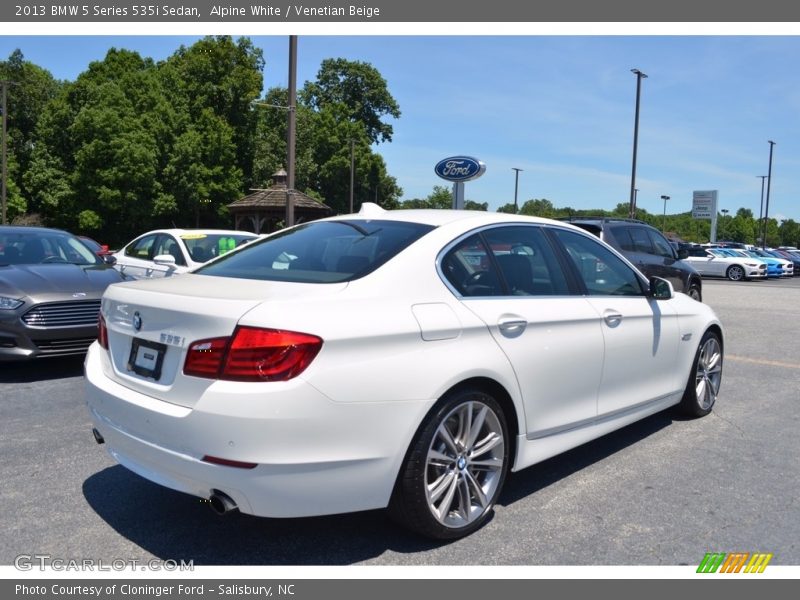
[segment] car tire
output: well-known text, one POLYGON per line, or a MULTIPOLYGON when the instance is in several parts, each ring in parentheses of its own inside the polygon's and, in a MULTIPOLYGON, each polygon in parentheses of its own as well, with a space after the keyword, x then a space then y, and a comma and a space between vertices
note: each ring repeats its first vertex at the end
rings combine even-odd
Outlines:
POLYGON ((716 401, 721 382, 723 358, 722 345, 721 339, 716 332, 709 330, 702 337, 696 353, 679 408, 685 416, 694 417, 701 417, 710 413, 716 401))
POLYGON ((453 540, 470 534, 482 526, 490 519, 493 507, 501 491, 508 469, 510 441, 505 416, 502 408, 492 396, 478 389, 462 389, 449 394, 439 402, 418 431, 409 449, 398 477, 389 507, 390 516, 404 526, 427 537, 439 540, 453 540))
POLYGON ((741 281, 745 279, 745 275, 744 270, 741 266, 737 265, 731 265, 726 272, 726 276, 729 280, 734 281, 741 281))
POLYGON ((702 302, 701 288, 699 284, 695 282, 690 284, 687 290, 687 295, 698 302, 702 302))

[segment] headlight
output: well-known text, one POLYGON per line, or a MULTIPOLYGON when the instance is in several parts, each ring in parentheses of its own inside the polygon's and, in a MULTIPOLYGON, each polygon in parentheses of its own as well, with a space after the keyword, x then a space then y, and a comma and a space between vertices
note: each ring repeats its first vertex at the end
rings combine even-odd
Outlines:
POLYGON ((4 297, 0 296, 0 310, 14 310, 22 305, 23 301, 16 299, 8 297, 4 297))
POLYGON ((757 267, 760 265, 757 263, 745 263, 746 266, 753 268, 757 267))

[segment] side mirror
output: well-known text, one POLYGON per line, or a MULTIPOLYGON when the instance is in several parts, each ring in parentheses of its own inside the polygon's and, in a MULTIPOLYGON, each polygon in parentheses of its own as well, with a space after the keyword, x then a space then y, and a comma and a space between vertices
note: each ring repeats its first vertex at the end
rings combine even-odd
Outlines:
POLYGON ((115 256, 111 254, 108 254, 101 257, 103 261, 107 264, 111 266, 113 266, 116 264, 117 260, 115 256))
POLYGON ((665 279, 658 277, 651 277, 649 280, 649 296, 656 300, 668 300, 674 297, 674 290, 672 284, 665 279))
POLYGON ((682 260, 688 258, 689 254, 688 249, 684 248, 679 248, 677 252, 678 259, 682 260))
POLYGON ((167 254, 158 255, 153 258, 153 261, 155 264, 169 267, 175 267, 176 263, 175 257, 171 255, 167 254))

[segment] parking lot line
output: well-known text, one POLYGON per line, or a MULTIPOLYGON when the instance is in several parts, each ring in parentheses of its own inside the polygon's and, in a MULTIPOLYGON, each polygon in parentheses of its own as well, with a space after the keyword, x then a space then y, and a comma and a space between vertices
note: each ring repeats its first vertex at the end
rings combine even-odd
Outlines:
POLYGON ((789 363, 764 359, 759 359, 729 354, 725 356, 725 360, 730 360, 738 362, 743 362, 755 364, 773 366, 794 369, 800 369, 800 363, 789 363))

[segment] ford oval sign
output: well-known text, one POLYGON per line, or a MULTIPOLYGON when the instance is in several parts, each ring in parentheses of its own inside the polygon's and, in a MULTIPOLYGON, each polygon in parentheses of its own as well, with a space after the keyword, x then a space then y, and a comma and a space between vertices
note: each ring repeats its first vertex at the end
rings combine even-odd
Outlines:
POLYGON ((462 182, 476 179, 482 175, 486 169, 486 164, 474 158, 465 156, 456 156, 441 160, 435 167, 435 173, 440 177, 446 180, 456 182, 462 182))

